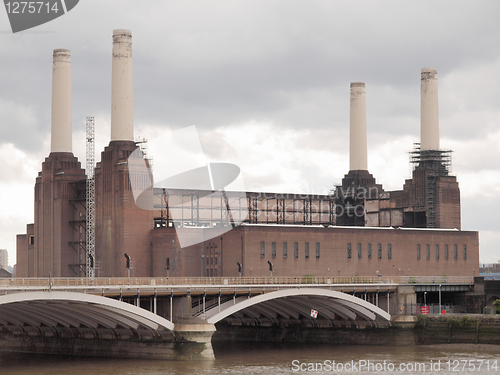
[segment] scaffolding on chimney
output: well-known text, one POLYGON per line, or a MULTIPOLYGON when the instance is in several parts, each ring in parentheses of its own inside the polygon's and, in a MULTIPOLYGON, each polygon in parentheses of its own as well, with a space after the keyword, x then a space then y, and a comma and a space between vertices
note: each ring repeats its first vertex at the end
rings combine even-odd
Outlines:
POLYGON ((86 117, 86 171, 87 175, 86 184, 86 277, 93 278, 95 277, 95 178, 94 174, 95 164, 95 124, 94 117, 86 117))
POLYGON ((425 170, 427 175, 426 188, 426 204, 427 226, 429 228, 436 228, 436 182, 439 177, 444 176, 448 176, 451 172, 451 150, 420 150, 420 143, 414 143, 414 150, 409 152, 410 158, 410 165, 412 165, 414 170, 416 169, 425 170))

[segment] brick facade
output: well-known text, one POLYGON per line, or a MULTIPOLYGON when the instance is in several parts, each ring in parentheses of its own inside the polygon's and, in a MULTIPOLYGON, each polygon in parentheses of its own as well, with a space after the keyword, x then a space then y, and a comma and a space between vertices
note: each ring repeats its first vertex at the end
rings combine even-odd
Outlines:
MULTIPOLYGON (((479 249, 478 232, 450 230, 430 230, 381 228, 300 226, 256 225, 243 225, 208 241, 182 249, 176 249, 176 263, 183 265, 174 276, 239 276, 237 262, 243 265, 241 276, 248 277, 270 276, 268 260, 273 264, 273 276, 288 276, 303 277, 307 275, 324 276, 420 276, 473 276, 479 274, 479 249), (200 270, 200 258, 205 260, 200 270), (308 245, 308 257, 305 251, 308 245)), ((173 258, 172 241, 175 237, 175 230, 171 228, 157 228, 152 231, 154 263, 155 276, 166 276, 165 263, 166 256, 173 258)), ((193 229, 193 231, 211 231, 211 229, 193 229)))

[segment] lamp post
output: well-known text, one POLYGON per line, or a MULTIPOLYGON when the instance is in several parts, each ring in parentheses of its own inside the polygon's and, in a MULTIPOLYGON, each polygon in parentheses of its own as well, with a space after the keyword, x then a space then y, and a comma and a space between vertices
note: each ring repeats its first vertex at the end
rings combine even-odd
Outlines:
POLYGON ((267 262, 269 266, 269 269, 271 276, 272 279, 273 271, 273 264, 269 261, 267 262))
POLYGON ((441 283, 439 286, 439 314, 442 314, 441 299, 441 283))
POLYGON ((242 269, 242 264, 239 262, 237 262, 238 269, 239 275, 239 277, 241 277, 242 269))
MULTIPOLYGON (((175 270, 175 239, 172 239, 172 249, 173 265, 173 270, 175 270)), ((168 270, 167 273, 168 274, 169 274, 168 270)), ((175 278, 175 274, 174 272, 174 276, 175 278)))
POLYGON ((124 255, 126 259, 126 267, 128 270, 128 277, 130 280, 130 268, 131 258, 126 252, 124 255))

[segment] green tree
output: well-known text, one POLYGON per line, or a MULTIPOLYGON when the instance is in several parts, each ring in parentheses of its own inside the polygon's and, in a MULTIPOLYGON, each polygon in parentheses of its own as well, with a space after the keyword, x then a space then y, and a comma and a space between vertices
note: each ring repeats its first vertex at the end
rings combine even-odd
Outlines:
POLYGON ((500 314, 500 299, 496 299, 498 300, 495 300, 493 304, 494 306, 495 312, 496 314, 500 314))

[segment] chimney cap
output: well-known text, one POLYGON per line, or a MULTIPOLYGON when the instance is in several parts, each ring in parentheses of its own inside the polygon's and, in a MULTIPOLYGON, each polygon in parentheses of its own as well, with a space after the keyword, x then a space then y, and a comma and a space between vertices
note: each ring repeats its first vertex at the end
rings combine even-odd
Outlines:
POLYGON ((354 87, 365 87, 365 83, 363 82, 351 82, 350 86, 351 88, 354 87))
POLYGON ((132 36, 131 30, 127 29, 116 29, 114 30, 113 31, 113 36, 123 35, 132 36))
POLYGON ((422 68, 421 72, 424 73, 430 73, 437 74, 437 69, 435 68, 425 67, 427 68, 422 68))
POLYGON ((68 49, 54 49, 53 52, 55 54, 70 54, 70 50, 68 49))
POLYGON ((53 61, 56 62, 70 62, 71 57, 71 53, 70 50, 66 49, 54 49, 53 52, 53 61))

